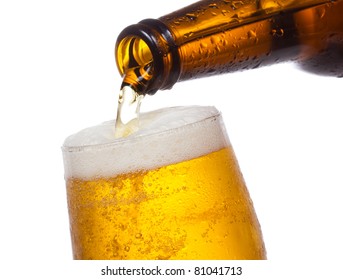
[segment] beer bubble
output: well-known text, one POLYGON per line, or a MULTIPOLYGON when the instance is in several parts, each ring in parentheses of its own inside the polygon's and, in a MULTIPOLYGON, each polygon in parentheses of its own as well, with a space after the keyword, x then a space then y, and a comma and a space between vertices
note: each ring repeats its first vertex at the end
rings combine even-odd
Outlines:
POLYGON ((125 246, 124 250, 127 252, 131 251, 130 250, 130 247, 129 246, 125 246))

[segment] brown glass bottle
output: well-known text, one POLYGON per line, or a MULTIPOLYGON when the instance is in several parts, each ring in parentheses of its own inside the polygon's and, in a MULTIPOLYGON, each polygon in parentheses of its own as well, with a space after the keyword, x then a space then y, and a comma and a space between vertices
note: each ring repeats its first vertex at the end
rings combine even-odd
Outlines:
POLYGON ((158 90, 171 88, 176 82, 190 79, 253 68, 288 60, 302 60, 316 56, 333 45, 339 50, 343 52, 343 0, 332 1, 328 0, 245 0, 240 1, 222 0, 203 0, 184 8, 157 19, 147 19, 124 29, 118 37, 115 52, 118 69, 124 77, 124 84, 128 84, 141 94, 153 94, 158 90))

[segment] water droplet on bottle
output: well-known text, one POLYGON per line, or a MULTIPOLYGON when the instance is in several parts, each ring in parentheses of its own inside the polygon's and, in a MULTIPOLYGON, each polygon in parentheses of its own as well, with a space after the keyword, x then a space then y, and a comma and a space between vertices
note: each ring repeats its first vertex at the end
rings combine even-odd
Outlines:
POLYGON ((251 30, 249 30, 248 33, 248 37, 249 39, 253 39, 257 37, 257 35, 255 31, 251 30))
POLYGON ((207 48, 208 46, 208 44, 204 42, 201 42, 200 47, 203 48, 207 48))
POLYGON ((244 1, 232 1, 231 6, 232 9, 235 10, 239 8, 238 6, 241 5, 245 4, 242 2, 244 1))
POLYGON ((129 246, 125 246, 124 250, 127 252, 131 251, 130 250, 130 247, 129 246))
POLYGON ((138 239, 142 238, 142 234, 140 233, 138 233, 134 236, 138 239))
POLYGON ((319 7, 316 11, 316 13, 319 21, 321 19, 325 16, 326 11, 325 8, 321 8, 320 10, 319 7))
POLYGON ((239 14, 234 14, 233 16, 232 14, 230 21, 228 22, 232 23, 236 23, 240 21, 240 19, 238 15, 239 14))
POLYGON ((216 3, 211 3, 213 4, 209 4, 209 8, 214 8, 218 9, 218 7, 216 3))
POLYGON ((192 32, 191 32, 184 34, 185 39, 186 38, 189 38, 195 34, 192 32))
POLYGON ((255 69, 260 67, 262 62, 259 61, 259 62, 252 67, 252 69, 255 69))
POLYGON ((271 32, 274 37, 282 37, 284 34, 284 30, 281 28, 277 29, 273 29, 271 32))
POLYGON ((197 19, 197 15, 193 13, 187 13, 186 16, 189 20, 193 21, 197 19))

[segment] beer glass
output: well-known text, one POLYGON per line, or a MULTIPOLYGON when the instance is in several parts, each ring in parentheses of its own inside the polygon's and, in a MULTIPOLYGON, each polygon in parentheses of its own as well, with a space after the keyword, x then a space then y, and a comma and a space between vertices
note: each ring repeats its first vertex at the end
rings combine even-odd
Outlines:
POLYGON ((140 114, 140 130, 125 138, 114 138, 114 120, 84 130, 67 138, 62 148, 63 152, 73 254, 74 259, 114 259, 149 260, 172 259, 180 260, 243 259, 266 259, 266 254, 260 226, 226 131, 221 114, 215 107, 191 106, 167 108, 147 113, 140 114))

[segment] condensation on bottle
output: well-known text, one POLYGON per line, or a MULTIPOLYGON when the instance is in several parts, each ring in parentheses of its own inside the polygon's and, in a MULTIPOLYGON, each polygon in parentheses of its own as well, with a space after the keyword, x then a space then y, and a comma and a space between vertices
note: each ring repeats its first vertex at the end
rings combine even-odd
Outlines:
POLYGON ((254 68, 283 61, 296 60, 306 70, 339 77, 343 77, 343 0, 305 0, 301 1, 293 0, 242 0, 238 1, 228 0, 203 0, 156 19, 146 19, 124 29, 118 37, 115 52, 119 72, 124 76, 123 86, 128 85, 135 89, 140 94, 153 94, 160 90, 171 88, 176 82, 208 76, 254 68))

